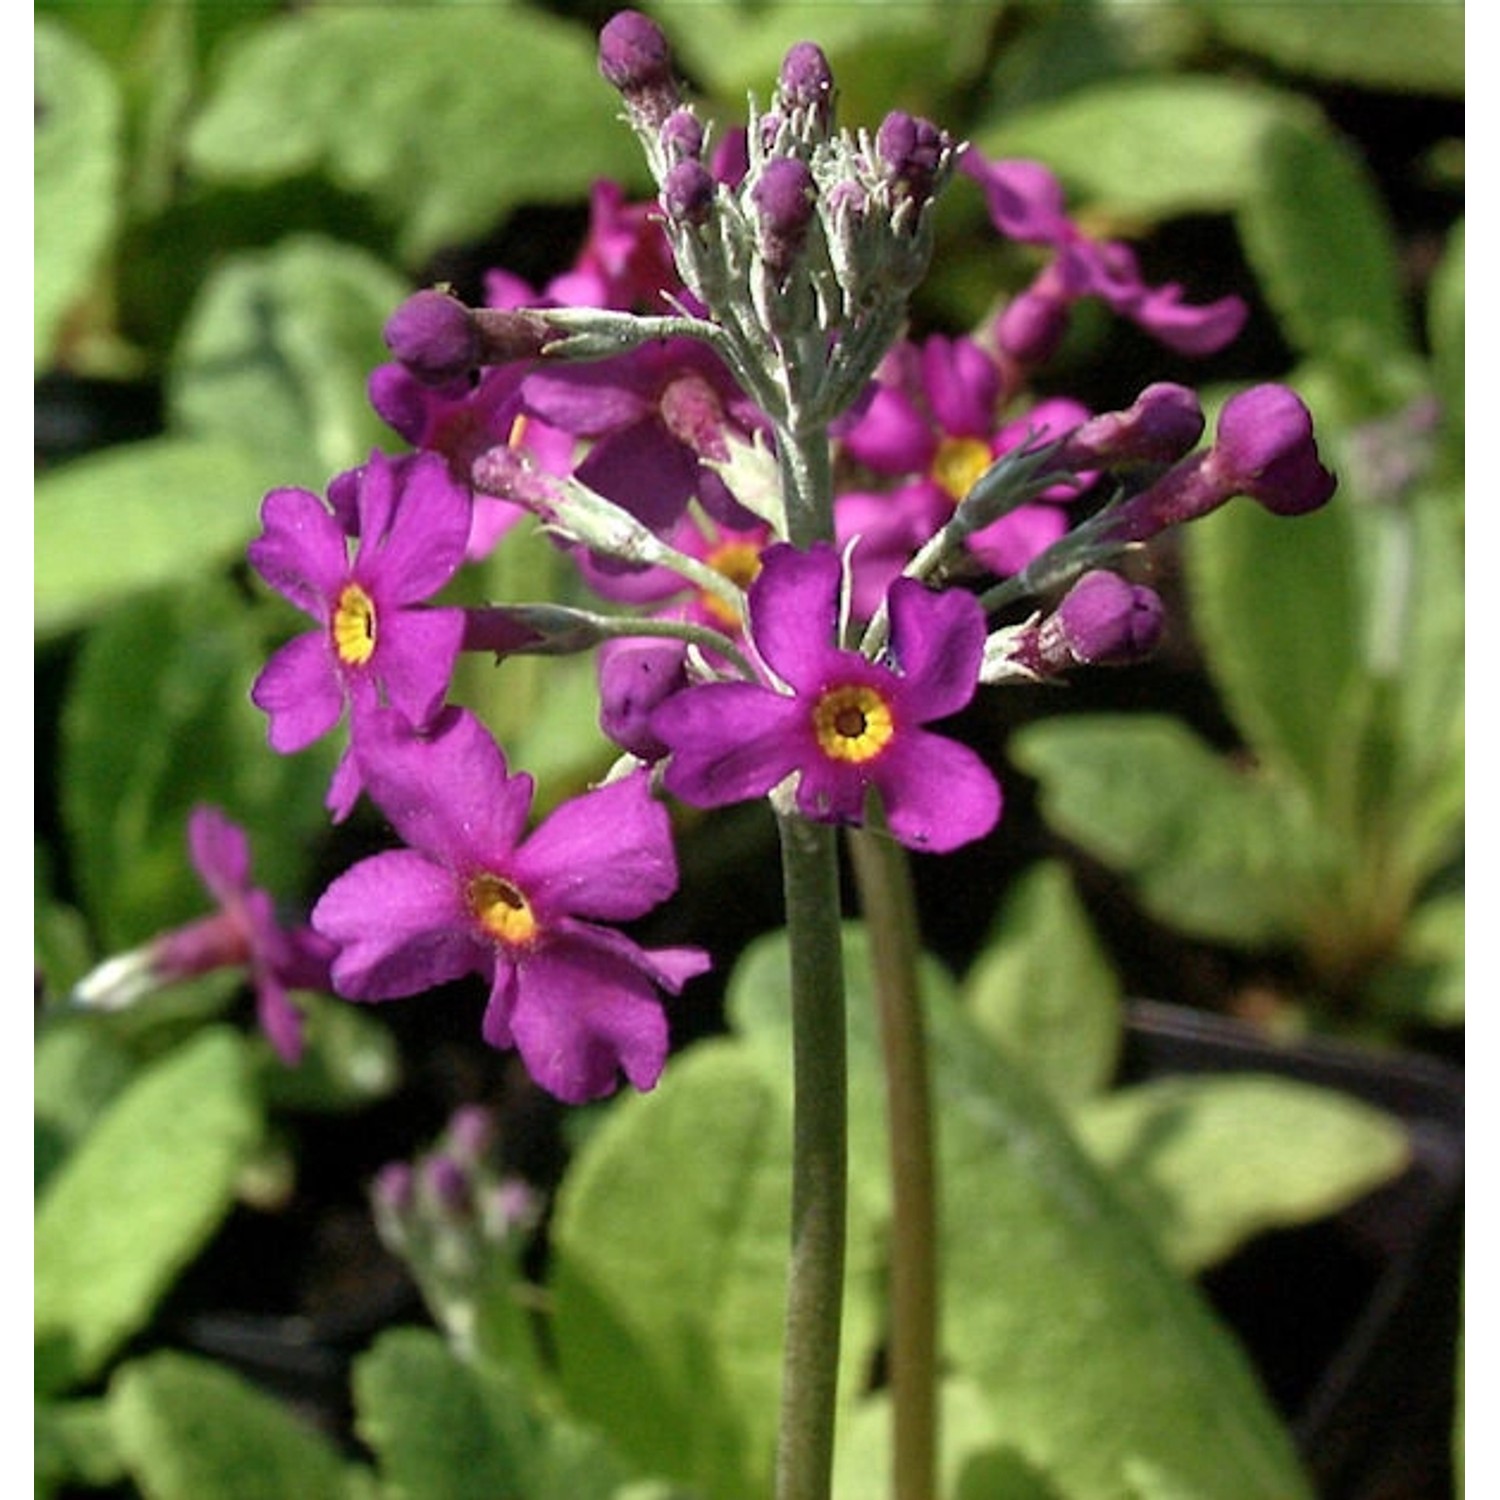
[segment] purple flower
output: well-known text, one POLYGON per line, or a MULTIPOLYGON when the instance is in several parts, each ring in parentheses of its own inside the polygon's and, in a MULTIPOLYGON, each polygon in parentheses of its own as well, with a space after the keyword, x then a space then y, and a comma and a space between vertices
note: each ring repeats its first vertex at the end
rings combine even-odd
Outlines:
MULTIPOLYGON (((863 414, 846 428, 842 438, 843 452, 873 473, 904 478, 895 489, 875 492, 851 487, 836 499, 835 516, 839 542, 854 542, 855 614, 867 618, 914 552, 948 520, 953 510, 995 458, 1033 436, 1056 437, 1088 416, 1080 404, 1060 397, 1045 401, 1019 420, 999 427, 997 413, 1002 393, 1002 373, 991 357, 972 339, 932 336, 919 346, 901 346, 887 362, 863 414)), ((1055 503, 1025 505, 969 536, 966 546, 987 568, 1001 576, 1017 571, 1064 533, 1067 519, 1055 503)), ((1050 502, 1068 501, 1077 495, 1077 487, 1059 487, 1038 498, 1050 502)))
POLYGON ((529 836, 524 833, 534 788, 528 775, 509 776, 502 752, 474 715, 450 707, 423 733, 389 710, 374 711, 358 735, 363 772, 369 791, 408 847, 368 857, 337 878, 314 907, 314 927, 339 946, 332 975, 337 993, 355 1001, 380 1001, 406 996, 476 973, 491 987, 481 1032, 490 1046, 517 1048, 533 1079, 559 1098, 576 1104, 611 1092, 619 1069, 642 1090, 655 1084, 665 1060, 669 1036, 657 989, 673 992, 708 967, 708 957, 697 949, 645 950, 607 924, 637 919, 674 893, 677 873, 666 811, 651 798, 644 771, 603 786, 561 805, 529 836))
POLYGON ((258 1023, 280 1058, 289 1065, 297 1064, 303 1051, 303 1018, 288 992, 294 989, 329 989, 332 946, 306 925, 281 925, 269 893, 250 884, 250 851, 246 832, 214 806, 198 805, 189 815, 187 832, 190 858, 204 886, 219 906, 214 913, 160 935, 141 948, 108 959, 80 982, 72 994, 75 1003, 94 1009, 121 1009, 155 988, 228 968, 247 968, 256 997, 258 1023))
MULTIPOLYGON (((461 609, 428 607, 424 602, 447 583, 463 560, 470 529, 470 498, 452 483, 441 460, 424 454, 396 460, 376 452, 362 469, 339 476, 330 486, 332 509, 311 492, 293 488, 271 491, 262 505, 263 532, 248 548, 249 561, 266 583, 315 620, 318 628, 293 639, 275 651, 252 686, 252 700, 269 715, 268 742, 281 753, 300 751, 336 726, 348 704, 360 709, 385 701, 419 724, 431 718, 443 701, 463 636, 464 617, 461 609), (359 538, 353 558, 339 506, 350 512, 359 538)), ((360 789, 357 765, 347 752, 327 799, 336 819, 348 815, 360 789)))
POLYGON ((783 544, 767 549, 749 595, 749 633, 770 677, 769 683, 723 682, 704 684, 673 695, 651 715, 651 730, 672 751, 663 776, 666 788, 692 806, 714 807, 765 795, 795 773, 795 805, 816 821, 860 823, 869 791, 879 791, 892 834, 910 847, 941 853, 987 834, 998 819, 1001 799, 994 777, 970 749, 919 727, 964 708, 975 689, 985 636, 984 613, 975 598, 958 590, 933 594, 912 579, 898 579, 889 590, 891 627, 889 661, 875 662, 836 645, 842 565, 837 552, 824 544, 805 552, 783 544))
POLYGON ((1099 241, 1088 236, 1067 216, 1062 188, 1053 174, 1039 163, 1023 160, 990 160, 971 145, 961 157, 960 169, 982 188, 993 225, 1009 239, 1050 247, 1055 256, 1031 288, 1016 299, 1014 315, 1002 315, 997 332, 1002 349, 1015 358, 1033 364, 1048 356, 1065 330, 1067 308, 1084 296, 1095 296, 1176 352, 1192 356, 1214 353, 1237 337, 1249 312, 1243 300, 1233 295, 1199 307, 1183 302, 1183 289, 1174 283, 1152 288, 1143 281, 1134 252, 1122 241, 1099 241))

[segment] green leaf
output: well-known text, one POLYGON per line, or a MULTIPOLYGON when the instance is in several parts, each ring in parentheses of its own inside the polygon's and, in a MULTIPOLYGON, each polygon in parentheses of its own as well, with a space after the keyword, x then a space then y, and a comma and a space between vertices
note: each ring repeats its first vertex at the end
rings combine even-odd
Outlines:
POLYGON ((1373 1010, 1400 1025, 1438 1027, 1463 1025, 1466 1012, 1466 942, 1465 901, 1461 891, 1431 897, 1413 911, 1403 927, 1400 945, 1391 962, 1372 978, 1367 997, 1373 1010))
POLYGON ((1262 140, 1251 191, 1240 208, 1238 223, 1246 254, 1289 342, 1306 355, 1348 372, 1351 382, 1378 383, 1389 378, 1381 365, 1409 361, 1413 345, 1393 228, 1370 172, 1352 147, 1320 122, 1287 122, 1278 123, 1262 140))
POLYGON ((103 62, 65 27, 46 17, 37 17, 34 27, 34 72, 36 111, 34 134, 34 363, 38 371, 62 360, 67 318, 89 297, 97 294, 96 279, 119 226, 122 161, 122 110, 116 86, 103 62))
POLYGON ((1462 473, 1465 390, 1465 225, 1461 219, 1448 236, 1442 259, 1430 283, 1427 310, 1427 332, 1432 351, 1432 365, 1442 409, 1440 417, 1453 471, 1462 473))
POLYGON ((619 97, 598 77, 594 39, 585 29, 530 6, 455 6, 406 9, 387 6, 332 7, 303 11, 248 32, 226 49, 219 84, 188 136, 188 159, 203 176, 219 182, 263 182, 321 170, 339 188, 370 195, 397 231, 400 258, 413 268, 440 247, 479 237, 519 203, 581 200, 596 177, 643 181, 642 157, 629 130, 618 120, 619 97))
POLYGON ((963 981, 968 1012, 990 1040, 1033 1074, 1060 1104, 1083 1099, 1105 1087, 1116 1069, 1121 1035, 1121 987, 1078 899, 1065 864, 1046 860, 1026 871, 1008 896, 996 929, 963 981))
POLYGON ((108 1408, 102 1399, 66 1401, 41 1401, 34 1403, 34 1463, 36 1500, 47 1500, 51 1495, 72 1493, 68 1486, 81 1484, 89 1489, 107 1489, 126 1480, 125 1469, 115 1446, 108 1408))
POLYGON ((316 850, 306 832, 327 822, 322 802, 336 749, 328 742, 296 756, 277 756, 266 750, 264 718, 249 701, 249 688, 267 653, 260 620, 228 586, 220 585, 143 598, 91 631, 77 661, 62 728, 62 806, 72 861, 84 903, 107 951, 131 946, 210 908, 187 856, 186 816, 197 801, 218 804, 252 836, 254 881, 282 900, 295 900, 316 850))
POLYGON ((169 583, 179 583, 221 568, 255 534, 258 497, 279 478, 277 468, 251 455, 239 443, 167 437, 126 445, 74 461, 40 476, 34 486, 34 625, 39 638, 88 625, 120 601, 169 583))
MULTIPOLYGON (((206 440, 232 441, 276 468, 277 483, 322 490, 329 475, 365 462, 373 446, 401 447, 370 407, 366 390, 371 369, 390 359, 381 337, 383 324, 408 291, 405 281, 368 253, 314 235, 293 237, 264 252, 243 252, 225 259, 203 289, 172 359, 168 390, 173 425, 206 440)), ((243 488, 233 510, 248 524, 254 521, 261 489, 243 488)))
MULTIPOLYGON (((769 1492, 778 1402, 789 1226, 791 1125, 784 1088, 768 1080, 760 1064, 735 1042, 703 1042, 672 1061, 655 1092, 616 1100, 573 1163, 560 1191, 553 1226, 554 1332, 562 1387, 570 1408, 647 1471, 691 1485, 717 1500, 758 1500, 769 1492)), ((869 1225, 853 1204, 842 1389, 852 1390, 871 1351, 869 1225)))
POLYGON ((1247 1074, 1217 1077, 1169 1078, 1127 1088, 1083 1104, 1074 1119, 1083 1144, 1150 1227, 1168 1258, 1185 1272, 1195 1273, 1221 1260, 1259 1232, 1307 1223, 1334 1213, 1396 1176, 1411 1161, 1410 1145, 1399 1121, 1339 1092, 1277 1077, 1247 1074))
POLYGON ((1265 139, 1281 123, 1309 118, 1309 106, 1292 94, 1222 76, 1121 78, 1097 84, 1015 114, 977 136, 977 144, 991 157, 1029 157, 1042 161, 1091 207, 1136 220, 1159 220, 1182 214, 1226 212, 1237 208, 1255 188, 1265 139))
POLYGON ((1464 8, 1460 0, 1410 0, 1406 3, 1373 6, 1366 0, 1301 0, 1297 4, 1267 5, 1248 0, 1196 0, 1220 37, 1234 47, 1255 52, 1284 68, 1326 80, 1376 89, 1462 96, 1465 79, 1464 8))
POLYGON ((256 1147, 262 1127, 259 1109, 247 1082, 243 1045, 236 1035, 214 1027, 147 1069, 113 1104, 48 1183, 35 1214, 35 1323, 46 1384, 55 1389, 94 1376, 127 1338, 147 1323, 161 1295, 206 1241, 232 1203, 236 1175, 256 1147))
POLYGON ((1297 804, 1263 777, 1237 770, 1174 718, 1145 714, 1059 716, 1024 726, 1012 739, 1009 751, 1017 767, 1041 782, 1041 807, 1049 826, 1106 865, 1129 878, 1145 910, 1179 932, 1248 947, 1294 939, 1300 932, 1326 862, 1320 835, 1296 814, 1297 804))
POLYGON ((363 1007, 314 992, 298 996, 304 1017, 304 1053, 297 1067, 289 1069, 268 1049, 261 1083, 269 1106, 300 1111, 340 1111, 357 1109, 389 1095, 401 1080, 401 1066, 394 1039, 388 1027, 363 1007))
POLYGON ((109 1402, 116 1441, 142 1494, 150 1500, 261 1500, 267 1496, 294 1496, 301 1500, 373 1500, 373 1486, 365 1484, 328 1441, 283 1405, 228 1369, 200 1358, 166 1350, 123 1365, 110 1383, 109 1402))
POLYGON ((34 1173, 38 1189, 85 1135, 100 1112, 119 1094, 133 1075, 132 1057, 102 1028, 82 1017, 45 1026, 39 1033, 34 1050, 33 1084, 36 1143, 34 1173))
POLYGON ((354 1382, 359 1432, 378 1460, 383 1495, 392 1500, 607 1500, 625 1477, 618 1463, 597 1439, 555 1413, 541 1419, 509 1372, 466 1364, 430 1329, 389 1330, 355 1365, 354 1382))
POLYGON ((1354 531, 1347 497, 1337 497, 1320 511, 1291 519, 1275 516, 1246 501, 1236 501, 1187 528, 1184 539, 1193 624, 1214 681, 1238 727, 1261 761, 1298 778, 1316 800, 1326 798, 1346 756, 1347 710, 1363 676, 1363 621, 1354 531))

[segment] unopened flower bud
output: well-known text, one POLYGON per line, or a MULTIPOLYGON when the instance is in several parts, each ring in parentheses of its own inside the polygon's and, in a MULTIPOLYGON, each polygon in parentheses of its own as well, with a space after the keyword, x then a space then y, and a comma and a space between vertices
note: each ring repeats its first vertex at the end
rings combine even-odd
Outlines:
POLYGON ((468 1214, 473 1208, 472 1189, 468 1174, 463 1165, 451 1157, 440 1153, 425 1158, 420 1166, 422 1186, 429 1198, 442 1213, 456 1217, 468 1214))
POLYGON ((777 98, 782 107, 787 110, 807 112, 825 131, 831 121, 834 87, 834 80, 825 54, 816 44, 809 41, 795 44, 786 54, 780 70, 777 98))
POLYGON ((1266 383, 1237 394, 1225 404, 1219 419, 1214 446, 1205 467, 1228 488, 1229 493, 1248 495, 1277 515, 1299 515, 1318 508, 1331 498, 1337 479, 1319 462, 1311 416, 1302 401, 1288 387, 1266 383))
POLYGON ((473 1164, 481 1162, 488 1154, 498 1138, 497 1123, 493 1111, 481 1105, 465 1105, 454 1111, 448 1122, 446 1133, 448 1147, 461 1161, 473 1164))
POLYGON ((692 109, 684 106, 673 110, 662 125, 658 139, 663 154, 668 161, 675 162, 701 158, 704 142, 704 131, 702 123, 692 109))
POLYGON ((929 121, 900 111, 893 111, 885 116, 876 134, 876 150, 888 176, 903 187, 908 197, 920 206, 930 199, 936 186, 938 171, 953 146, 948 136, 929 121))
POLYGON ((1061 671, 1075 665, 1119 664, 1140 660, 1152 652, 1160 640, 1164 612, 1161 598, 1147 586, 1131 584, 1112 572, 1099 570, 1084 574, 1067 593, 1054 613, 1038 626, 1037 651, 1043 673, 1061 671))
POLYGON ((667 218, 674 223, 701 226, 710 218, 718 185, 699 159, 688 157, 676 162, 665 174, 660 194, 660 201, 667 218))
POLYGON ((617 745, 645 762, 654 762, 667 755, 667 746, 649 730, 650 714, 669 696, 687 686, 684 643, 678 641, 640 638, 609 641, 600 650, 598 660, 600 728, 617 745))
POLYGON ((759 230, 759 249, 767 267, 778 277, 786 275, 803 249, 814 210, 816 188, 810 170, 799 158, 783 157, 768 162, 751 189, 751 197, 757 211, 759 230))
POLYGON ((634 123, 657 130, 681 101, 668 41, 658 24, 639 12, 628 10, 617 13, 601 28, 597 61, 603 78, 619 91, 634 123))
POLYGON ((1135 463, 1172 464, 1192 450, 1203 433, 1204 421, 1198 397, 1190 388, 1161 381, 1146 387, 1128 409, 1094 416, 1072 431, 1056 458, 1060 467, 1078 469, 1107 469, 1135 463))
POLYGON ((441 386, 466 376, 480 363, 480 341, 471 310, 457 298, 439 289, 425 289, 407 298, 388 319, 383 331, 384 340, 396 360, 424 385, 441 386))
POLYGON ((415 1194, 415 1178, 411 1166, 403 1161, 394 1161, 383 1166, 376 1175, 372 1188, 372 1196, 377 1215, 392 1221, 404 1218, 413 1206, 415 1194))

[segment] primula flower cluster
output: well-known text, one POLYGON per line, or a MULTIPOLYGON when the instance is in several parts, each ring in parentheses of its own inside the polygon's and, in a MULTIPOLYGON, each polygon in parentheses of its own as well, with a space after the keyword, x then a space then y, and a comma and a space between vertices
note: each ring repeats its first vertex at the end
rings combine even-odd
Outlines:
POLYGON ((664 36, 648 17, 623 11, 600 33, 600 73, 619 95, 658 186, 654 202, 633 203, 611 182, 595 186, 588 237, 573 265, 536 289, 497 267, 477 308, 441 288, 419 289, 386 324, 392 360, 371 375, 371 403, 411 451, 374 455, 318 495, 274 490, 249 559, 263 579, 315 622, 274 654, 252 690, 276 750, 293 753, 345 723, 349 738, 327 801, 339 820, 366 794, 404 846, 365 858, 334 880, 313 910, 339 995, 384 1002, 477 974, 487 988, 484 1040, 517 1051, 539 1084, 571 1103, 657 1080, 670 1046, 663 1002, 709 966, 699 949, 645 949, 621 930, 671 897, 677 881, 667 797, 703 809, 768 797, 780 817, 858 826, 873 814, 907 848, 941 854, 988 835, 1000 819, 1002 791, 981 754, 934 728, 967 707, 980 684, 1035 680, 1147 654, 1162 630, 1162 601, 1124 574, 1127 557, 1151 537, 1242 494, 1285 516, 1315 508, 1333 492, 1302 403, 1280 385, 1231 398, 1205 451, 1198 399, 1183 386, 1152 385, 1124 410, 1096 413, 1067 396, 1037 397, 1031 383, 1082 297, 1096 297, 1179 353, 1211 353, 1236 336, 1247 311, 1236 297, 1197 306, 1176 286, 1148 286, 1128 245, 1091 239, 1068 217, 1057 181, 1038 163, 990 160, 928 122, 895 110, 872 132, 839 129, 828 61, 812 42, 790 49, 768 104, 719 138, 683 96, 664 36), (534 789, 469 709, 450 701, 453 665, 459 652, 598 652, 599 722, 622 756, 598 784, 527 830, 534 789), (932 258, 934 201, 951 186, 981 191, 997 234, 1047 257, 1035 280, 980 329, 910 336, 908 299, 932 258), (457 573, 530 515, 572 561, 599 610, 548 602, 461 608, 441 598, 457 573))

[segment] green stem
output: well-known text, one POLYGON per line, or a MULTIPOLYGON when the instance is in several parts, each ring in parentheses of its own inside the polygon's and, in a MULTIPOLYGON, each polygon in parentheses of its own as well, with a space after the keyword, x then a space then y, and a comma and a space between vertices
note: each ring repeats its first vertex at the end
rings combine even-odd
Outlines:
POLYGON ((845 1258, 847 1169, 847 1096, 845 1015, 836 834, 831 829, 788 814, 779 817, 791 971, 794 1109, 792 1227, 776 1475, 776 1500, 827 1500, 831 1485, 845 1258))
POLYGON ((887 1366, 893 1411, 893 1494, 900 1500, 932 1500, 936 1496, 938 1439, 937 1370, 938 1296, 936 1182, 926 1040, 921 1003, 915 897, 906 852, 873 820, 869 827, 850 832, 849 847, 871 949, 871 965, 885 1066, 892 1200, 892 1219, 887 1366))

